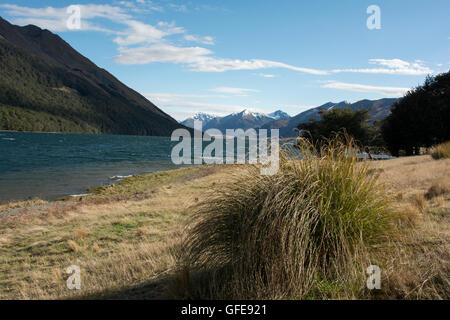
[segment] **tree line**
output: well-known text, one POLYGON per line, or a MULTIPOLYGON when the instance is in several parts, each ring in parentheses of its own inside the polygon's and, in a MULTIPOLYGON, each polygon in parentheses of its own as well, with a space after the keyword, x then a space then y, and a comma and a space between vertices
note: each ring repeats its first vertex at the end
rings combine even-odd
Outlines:
POLYGON ((340 133, 344 132, 352 137, 362 146, 379 150, 383 148, 395 156, 420 154, 420 148, 426 148, 450 140, 450 72, 432 76, 427 76, 423 84, 411 90, 393 104, 390 114, 382 120, 370 122, 370 115, 368 110, 361 110, 353 111, 348 108, 341 109, 323 110, 319 112, 320 120, 311 119, 308 123, 299 124, 298 128, 301 135, 309 139, 314 143, 318 144, 340 133))

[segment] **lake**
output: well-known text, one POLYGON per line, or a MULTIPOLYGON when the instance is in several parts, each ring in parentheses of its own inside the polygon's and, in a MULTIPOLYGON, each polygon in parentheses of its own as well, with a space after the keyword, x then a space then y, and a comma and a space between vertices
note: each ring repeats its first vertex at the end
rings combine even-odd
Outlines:
MULTIPOLYGON (((36 197, 49 200, 64 196, 86 194, 88 188, 112 184, 128 176, 180 168, 187 165, 176 165, 172 162, 171 155, 172 148, 179 142, 171 142, 169 137, 116 135, 72 134, 49 133, 0 132, 0 201, 24 200, 36 197)), ((392 157, 382 155, 371 155, 375 158, 387 159, 392 157)), ((247 142, 241 151, 248 153, 247 142)), ((367 154, 359 154, 359 158, 366 158, 367 154)), ((210 143, 203 141, 203 148, 210 143)), ((194 156, 193 148, 190 155, 194 156)), ((234 154, 238 151, 236 147, 234 154)))
POLYGON ((127 176, 172 169, 182 167, 173 164, 170 157, 171 149, 178 142, 171 142, 169 137, 132 136, 116 135, 68 134, 9 132, 0 132, 0 201, 11 200, 22 200, 37 197, 44 199, 52 199, 66 195, 85 194, 87 188, 114 183, 127 176))

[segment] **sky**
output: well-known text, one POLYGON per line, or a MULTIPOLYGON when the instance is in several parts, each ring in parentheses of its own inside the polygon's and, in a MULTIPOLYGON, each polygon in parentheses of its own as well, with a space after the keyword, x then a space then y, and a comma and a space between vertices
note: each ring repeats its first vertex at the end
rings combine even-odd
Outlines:
POLYGON ((427 75, 433 75, 450 70, 450 0, 415 1, 395 0, 332 0, 312 1, 290 0, 197 0, 193 1, 159 0, 98 1, 90 0, 67 1, 63 0, 0 0, 0 16, 15 24, 22 25, 33 24, 57 33, 76 50, 138 92, 179 121, 200 112, 221 116, 246 109, 267 113, 280 109, 292 115, 325 103, 401 96, 408 90, 422 83, 427 75))

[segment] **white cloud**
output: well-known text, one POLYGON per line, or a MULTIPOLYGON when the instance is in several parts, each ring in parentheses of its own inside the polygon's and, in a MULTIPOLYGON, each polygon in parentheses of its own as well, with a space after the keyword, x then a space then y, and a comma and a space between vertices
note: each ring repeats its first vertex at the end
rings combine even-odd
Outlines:
POLYGON ((415 60, 415 62, 409 62, 399 59, 369 59, 369 63, 383 67, 385 68, 380 68, 344 69, 336 69, 331 71, 334 73, 348 72, 353 73, 364 73, 385 74, 408 75, 424 75, 433 73, 433 70, 423 65, 423 61, 419 60, 415 60))
POLYGON ((148 0, 136 0, 136 3, 132 1, 115 1, 114 3, 121 6, 126 7, 127 9, 137 13, 151 13, 152 11, 163 12, 164 8, 161 6, 156 4, 152 1, 148 0))
POLYGON ((184 38, 185 40, 199 43, 208 45, 212 45, 216 42, 214 42, 214 38, 209 36, 204 36, 204 37, 193 35, 185 35, 184 38))
POLYGON ((156 62, 185 63, 194 63, 205 58, 203 56, 213 53, 209 50, 201 47, 179 47, 164 43, 147 47, 127 48, 119 48, 119 55, 114 59, 121 64, 146 64, 156 62))
MULTIPOLYGON (((67 27, 67 21, 70 15, 67 11, 67 7, 59 8, 48 7, 44 8, 33 8, 25 7, 9 4, 1 4, 0 8, 5 9, 7 14, 14 17, 13 23, 21 25, 29 24, 33 24, 52 31, 71 31, 67 27)), ((115 21, 121 21, 132 18, 122 8, 108 5, 86 4, 88 5, 79 5, 81 13, 81 30, 88 30, 110 32, 108 29, 99 27, 89 22, 88 20, 96 18, 103 18, 115 21)))
POLYGON ((251 108, 242 105, 210 102, 206 100, 215 98, 222 99, 226 99, 230 97, 229 95, 217 94, 189 94, 167 93, 161 93, 155 92, 153 93, 144 93, 143 95, 151 101, 156 104, 166 112, 179 121, 182 121, 189 117, 190 117, 199 112, 202 112, 217 116, 225 116, 235 112, 240 112, 245 109, 256 112, 265 112, 257 108, 251 108))
POLYGON ((283 63, 266 60, 253 59, 251 60, 242 60, 220 59, 212 57, 213 51, 202 47, 180 47, 165 43, 159 43, 157 44, 145 47, 119 48, 119 55, 115 58, 116 62, 123 64, 145 64, 157 62, 166 62, 187 64, 190 71, 201 72, 222 72, 232 70, 253 70, 269 68, 284 68, 312 74, 328 74, 324 71, 292 66, 283 63))
POLYGON ((377 86, 358 84, 351 83, 335 82, 332 82, 322 85, 323 88, 329 88, 349 91, 362 92, 369 92, 378 93, 386 96, 393 97, 400 97, 404 95, 410 88, 393 87, 377 86))
POLYGON ((273 68, 283 68, 305 73, 319 75, 324 75, 329 72, 320 70, 293 66, 284 63, 267 60, 256 59, 244 60, 234 59, 236 60, 229 59, 225 59, 209 57, 204 57, 204 58, 188 66, 191 71, 204 72, 221 72, 233 70, 253 70, 273 68))
POLYGON ((234 112, 239 112, 245 108, 240 105, 227 104, 204 101, 204 99, 221 98, 226 98, 226 96, 220 95, 203 95, 185 94, 163 93, 147 93, 143 95, 156 104, 166 112, 179 121, 181 121, 199 112, 203 112, 218 116, 224 116, 234 112))
POLYGON ((258 76, 266 78, 274 78, 278 76, 271 74, 266 74, 260 73, 256 75, 258 75, 258 76))
MULTIPOLYGON (((186 66, 188 70, 198 72, 223 72, 235 70, 257 70, 281 68, 314 75, 327 75, 331 73, 363 73, 405 75, 423 75, 433 73, 431 69, 424 65, 423 61, 417 60, 410 62, 399 59, 370 59, 368 63, 377 66, 373 68, 355 68, 324 70, 295 66, 281 62, 262 59, 234 59, 215 57, 213 51, 200 46, 179 46, 168 37, 176 35, 183 35, 184 40, 209 45, 214 44, 214 38, 210 36, 189 35, 183 27, 176 27, 175 23, 159 22, 155 25, 146 24, 134 19, 130 12, 139 12, 134 10, 137 4, 141 7, 158 9, 153 1, 117 1, 118 6, 90 4, 80 5, 82 22, 80 30, 92 30, 117 34, 113 41, 117 44, 119 53, 115 58, 116 62, 122 64, 146 64, 160 62, 182 64, 186 66), (91 20, 97 18, 106 19, 126 27, 124 31, 113 31, 94 24, 91 20)), ((13 22, 19 24, 34 24, 55 31, 68 31, 66 23, 69 16, 65 8, 33 8, 23 7, 11 4, 4 4, 0 6, 5 9, 7 14, 14 17, 13 22)), ((271 74, 259 74, 263 77, 270 78, 276 77, 271 74)))
POLYGON ((226 87, 219 87, 211 89, 209 91, 221 93, 237 95, 245 95, 246 93, 253 92, 260 92, 259 90, 242 88, 226 87))
POLYGON ((154 43, 161 42, 163 38, 169 35, 183 33, 186 31, 183 28, 177 27, 173 24, 169 24, 162 22, 158 23, 159 28, 133 20, 127 20, 122 22, 130 27, 130 28, 122 32, 122 36, 119 36, 113 40, 120 46, 128 46, 137 44, 150 43, 154 43))
POLYGON ((172 9, 178 12, 183 12, 185 13, 189 11, 186 5, 180 5, 171 3, 167 6, 172 9))
POLYGON ((144 95, 155 97, 159 101, 166 103, 174 101, 181 101, 189 99, 191 100, 194 99, 205 99, 218 98, 225 99, 231 97, 227 95, 207 94, 188 94, 166 93, 160 93, 154 92, 156 93, 148 93, 144 95))

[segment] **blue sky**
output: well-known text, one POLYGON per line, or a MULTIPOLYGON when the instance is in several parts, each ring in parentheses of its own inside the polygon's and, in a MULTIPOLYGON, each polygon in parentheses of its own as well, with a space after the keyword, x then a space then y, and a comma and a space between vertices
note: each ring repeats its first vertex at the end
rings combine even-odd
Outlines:
POLYGON ((282 0, 277 1, 249 0, 206 0, 184 1, 171 0, 85 1, 43 0, 0 0, 0 16, 18 25, 34 24, 57 33, 78 51, 131 87, 147 97, 167 113, 180 120, 199 112, 223 115, 239 111, 245 108, 266 113, 281 109, 292 115, 329 101, 337 102, 400 96, 408 89, 422 83, 427 74, 435 74, 450 70, 450 0, 421 1, 337 0, 319 1, 282 0), (377 5, 380 10, 380 29, 367 28, 367 20, 373 13, 366 13, 369 5, 377 5), (66 8, 75 4, 80 10, 80 28, 66 8))

